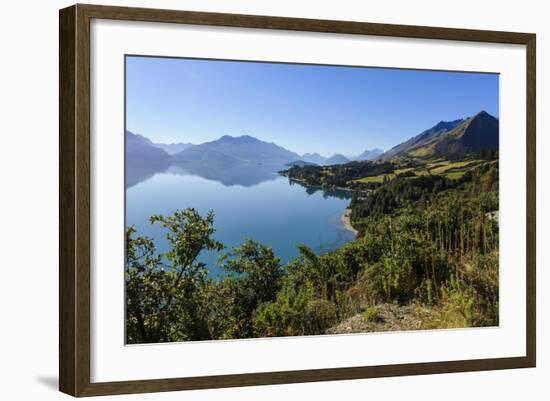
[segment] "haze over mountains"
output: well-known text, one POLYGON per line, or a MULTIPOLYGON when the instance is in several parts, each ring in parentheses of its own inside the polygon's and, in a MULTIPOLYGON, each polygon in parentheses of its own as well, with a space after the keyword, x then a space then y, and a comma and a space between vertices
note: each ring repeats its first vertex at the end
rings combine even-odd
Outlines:
POLYGON ((247 135, 236 137, 225 135, 216 140, 194 145, 189 143, 167 144, 154 143, 144 136, 126 131, 127 151, 128 158, 135 161, 140 160, 161 160, 181 162, 214 162, 220 164, 245 163, 264 163, 287 164, 293 162, 301 162, 305 164, 327 165, 348 163, 353 160, 372 160, 382 153, 380 149, 367 150, 357 157, 349 157, 336 153, 329 157, 325 157, 317 153, 308 153, 301 155, 286 149, 274 143, 269 143, 247 135))
POLYGON ((273 164, 281 167, 292 163, 296 165, 326 165, 343 164, 358 160, 390 159, 396 157, 415 157, 419 158, 440 157, 459 157, 475 151, 499 149, 499 120, 484 111, 471 117, 449 121, 443 121, 385 152, 379 149, 366 150, 355 158, 336 153, 328 158, 317 153, 306 153, 301 155, 276 144, 263 141, 251 136, 245 135, 236 137, 225 135, 216 140, 195 145, 187 143, 169 144, 158 144, 141 135, 126 131, 127 164, 133 166, 146 163, 161 165, 182 162, 212 163, 218 166, 232 166, 240 164, 273 164))
POLYGON ((355 158, 352 160, 375 160, 385 152, 381 149, 375 148, 376 149, 366 150, 355 158))
POLYGON ((375 160, 385 152, 381 149, 372 149, 366 150, 357 156, 347 156, 337 153, 336 153, 329 157, 325 157, 317 153, 306 153, 302 155, 301 159, 306 162, 313 163, 320 165, 342 164, 357 160, 375 160))
POLYGON ((167 144, 159 143, 154 143, 153 145, 163 150, 169 154, 169 155, 173 155, 193 146, 195 146, 191 143, 171 143, 167 144))
POLYGON ((306 162, 313 163, 319 165, 323 164, 327 159, 327 158, 323 156, 318 153, 306 153, 302 155, 302 160, 306 162))

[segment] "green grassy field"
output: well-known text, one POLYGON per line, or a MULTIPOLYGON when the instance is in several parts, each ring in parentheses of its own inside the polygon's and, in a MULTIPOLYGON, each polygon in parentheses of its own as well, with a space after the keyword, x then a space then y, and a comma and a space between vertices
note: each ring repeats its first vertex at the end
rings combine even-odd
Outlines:
POLYGON ((390 180, 394 179, 397 175, 407 173, 413 172, 415 176, 434 175, 439 175, 451 179, 460 179, 467 171, 484 163, 482 160, 474 160, 452 161, 441 159, 437 159, 429 162, 424 165, 417 167, 399 168, 390 173, 364 177, 354 180, 354 182, 367 183, 383 183, 386 177, 390 180))
POLYGON ((353 181, 355 182, 368 183, 374 182, 377 183, 381 183, 384 181, 384 177, 388 177, 390 180, 396 177, 394 173, 389 173, 391 174, 383 174, 375 176, 364 177, 353 181))

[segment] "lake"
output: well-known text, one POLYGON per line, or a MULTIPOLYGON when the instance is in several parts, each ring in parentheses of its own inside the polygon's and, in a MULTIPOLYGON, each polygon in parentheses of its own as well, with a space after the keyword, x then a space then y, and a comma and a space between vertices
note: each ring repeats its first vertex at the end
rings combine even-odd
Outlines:
MULTIPOLYGON (((247 238, 252 238, 272 247, 283 264, 298 256, 297 244, 305 244, 319 254, 337 248, 354 239, 354 234, 343 227, 340 216, 350 202, 350 194, 343 191, 324 191, 319 188, 306 187, 278 174, 282 166, 258 164, 248 164, 229 166, 195 163, 179 163, 166 166, 158 166, 152 169, 127 167, 126 186, 126 213, 127 225, 135 225, 139 234, 153 238, 158 251, 167 251, 168 243, 165 237, 166 231, 158 225, 149 224, 149 216, 155 214, 170 215, 174 210, 192 207, 204 214, 210 210, 214 211, 215 238, 226 246, 226 250, 238 246, 247 238)), ((199 259, 208 265, 212 277, 223 273, 217 266, 218 252, 202 252, 199 259)))

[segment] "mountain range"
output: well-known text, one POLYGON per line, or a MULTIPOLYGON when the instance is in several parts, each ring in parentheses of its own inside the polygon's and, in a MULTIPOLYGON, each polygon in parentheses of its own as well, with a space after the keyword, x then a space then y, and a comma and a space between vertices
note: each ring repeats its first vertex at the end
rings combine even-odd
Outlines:
POLYGON ((302 155, 302 160, 307 162, 312 163, 319 165, 323 165, 342 164, 347 163, 351 161, 355 161, 374 160, 381 156, 385 152, 381 149, 370 149, 366 150, 357 156, 347 156, 337 153, 336 153, 329 157, 325 157, 317 153, 306 153, 302 155))
POLYGON ((236 137, 225 135, 216 140, 196 145, 179 152, 172 156, 173 160, 178 161, 191 161, 196 162, 211 161, 223 159, 227 161, 264 163, 286 163, 300 159, 299 155, 273 143, 268 143, 247 135, 236 137))
POLYGON ((326 165, 343 164, 358 160, 390 159, 396 157, 428 158, 433 157, 459 157, 475 151, 487 149, 499 149, 499 120, 484 111, 482 111, 472 117, 450 121, 441 121, 432 127, 384 152, 379 149, 366 150, 355 158, 336 153, 328 158, 317 153, 306 153, 301 155, 276 144, 263 141, 248 135, 236 137, 225 135, 216 140, 194 145, 187 143, 165 144, 154 143, 144 136, 126 131, 126 163, 133 167, 143 162, 161 164, 169 164, 173 162, 205 162, 214 164, 219 167, 243 164, 274 164, 282 167, 290 163, 305 165, 326 165))
POLYGON ((308 153, 301 155, 286 149, 274 143, 269 143, 247 135, 236 137, 225 135, 216 140, 196 145, 188 143, 165 144, 155 143, 141 135, 126 131, 126 145, 127 157, 131 163, 141 160, 154 161, 199 162, 212 162, 222 166, 237 163, 266 163, 287 164, 293 162, 301 162, 305 164, 325 165, 342 164, 355 160, 372 160, 383 152, 379 149, 367 150, 357 157, 349 157, 336 153, 329 157, 325 157, 317 153, 308 153))

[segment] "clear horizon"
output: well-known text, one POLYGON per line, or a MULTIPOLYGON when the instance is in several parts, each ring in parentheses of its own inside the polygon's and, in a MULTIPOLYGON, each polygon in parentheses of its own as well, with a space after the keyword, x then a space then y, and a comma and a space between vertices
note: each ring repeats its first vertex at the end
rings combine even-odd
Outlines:
POLYGON ((247 135, 273 143, 300 154, 317 152, 327 157, 337 152, 351 157, 374 148, 386 150, 441 122, 470 117, 484 110, 499 119, 499 74, 409 70, 378 68, 227 61, 126 56, 126 128, 133 133, 142 135, 157 143, 189 143, 197 144, 214 140, 226 135, 237 137, 247 135))

